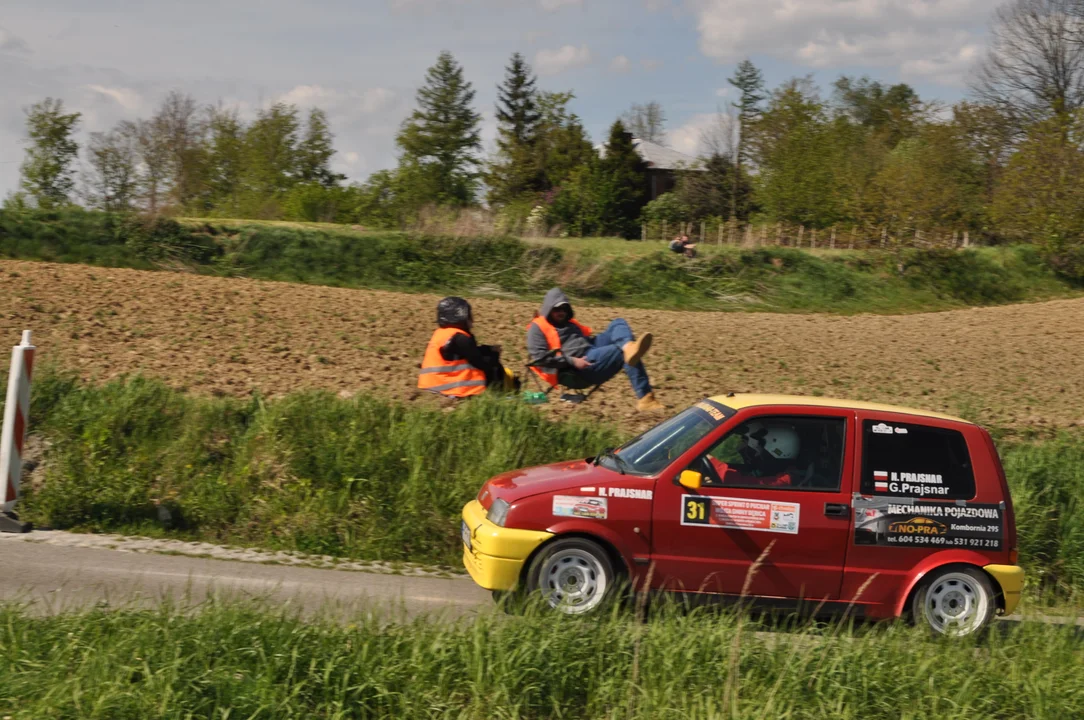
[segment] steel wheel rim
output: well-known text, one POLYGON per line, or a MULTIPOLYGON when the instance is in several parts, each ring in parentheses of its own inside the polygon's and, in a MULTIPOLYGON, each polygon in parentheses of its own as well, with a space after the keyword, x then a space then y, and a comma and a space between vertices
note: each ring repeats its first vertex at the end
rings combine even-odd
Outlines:
POLYGON ((949 573, 937 579, 927 590, 924 605, 927 621, 937 633, 955 636, 963 636, 975 631, 986 616, 990 600, 985 591, 976 579, 964 573, 949 573))
POLYGON ((547 559, 540 576, 540 586, 549 606, 568 614, 579 614, 589 612, 598 606, 604 597, 608 586, 606 571, 601 561, 593 554, 584 550, 571 548, 559 551, 547 559))

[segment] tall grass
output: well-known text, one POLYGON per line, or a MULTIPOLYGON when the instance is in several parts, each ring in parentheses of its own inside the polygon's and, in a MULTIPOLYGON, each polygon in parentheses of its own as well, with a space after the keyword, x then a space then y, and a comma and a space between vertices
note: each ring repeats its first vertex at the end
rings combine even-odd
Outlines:
MULTIPOLYGON (((135 378, 96 386, 81 384, 63 375, 45 373, 36 380, 31 425, 52 443, 23 503, 23 514, 40 524, 61 528, 179 536, 364 559, 398 560, 458 565, 461 550, 455 529, 458 513, 486 479, 502 471, 591 455, 622 440, 612 427, 547 421, 533 409, 509 399, 481 398, 452 411, 398 405, 364 396, 345 400, 329 393, 301 392, 274 401, 200 398, 175 391, 157 381, 135 378), (163 505, 173 520, 166 527, 157 519, 163 505)), ((1067 434, 1047 441, 1002 443, 1001 451, 1015 499, 1021 558, 1034 588, 1058 598, 1084 590, 1084 436, 1067 434)))
POLYGON ((79 210, 21 213, 0 211, 0 257, 144 268, 184 266, 199 272, 348 287, 536 298, 556 284, 582 299, 630 306, 702 310, 746 309, 797 312, 904 312, 1004 303, 1076 293, 1076 289, 1055 277, 1031 247, 993 248, 966 251, 920 250, 814 253, 782 248, 707 248, 702 257, 691 261, 664 250, 662 245, 623 241, 627 251, 615 240, 525 242, 512 238, 478 238, 415 236, 389 232, 361 234, 328 226, 256 223, 147 221, 79 210))
POLYGON ((394 625, 369 616, 348 625, 326 621, 303 622, 290 614, 237 605, 213 604, 198 613, 183 613, 170 606, 144 611, 88 612, 38 618, 14 606, 0 607, 0 712, 16 718, 383 718, 648 718, 655 720, 698 718, 929 718, 933 717, 1070 718, 1084 715, 1084 645, 1078 628, 1035 623, 997 631, 980 640, 933 641, 919 631, 899 624, 850 630, 834 627, 758 634, 732 614, 660 612, 645 626, 622 614, 584 620, 535 615, 514 619, 488 615, 450 626, 424 620, 394 625))

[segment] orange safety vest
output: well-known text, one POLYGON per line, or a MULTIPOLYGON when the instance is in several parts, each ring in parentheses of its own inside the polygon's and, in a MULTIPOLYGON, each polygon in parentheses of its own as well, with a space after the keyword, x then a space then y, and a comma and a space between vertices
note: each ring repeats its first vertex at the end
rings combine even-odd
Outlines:
MULTIPOLYGON (((545 317, 537 316, 527 325, 529 331, 531 324, 537 325, 542 331, 547 341, 550 350, 560 350, 561 342, 556 328, 545 317)), ((530 367, 531 370, 552 387, 556 387, 558 383, 558 373, 550 373, 536 367, 530 367)), ((593 333, 592 329, 572 318, 569 322, 579 328, 585 337, 590 337, 593 333)))
POLYGON ((452 397, 462 398, 480 394, 486 390, 486 377, 484 371, 473 366, 461 359, 446 361, 439 351, 457 334, 470 334, 460 328, 438 328, 433 335, 427 347, 419 375, 418 388, 452 397))

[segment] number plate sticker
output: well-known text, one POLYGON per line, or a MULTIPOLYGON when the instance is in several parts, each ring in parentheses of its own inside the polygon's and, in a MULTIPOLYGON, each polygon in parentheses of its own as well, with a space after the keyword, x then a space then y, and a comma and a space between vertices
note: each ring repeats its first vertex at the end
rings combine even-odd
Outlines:
POLYGON ((686 495, 682 497, 681 524, 687 526, 697 526, 790 534, 798 534, 800 525, 800 504, 794 503, 750 499, 686 495))
POLYGON ((471 532, 468 526, 465 521, 461 521, 461 535, 463 542, 468 550, 472 550, 471 536, 471 532))

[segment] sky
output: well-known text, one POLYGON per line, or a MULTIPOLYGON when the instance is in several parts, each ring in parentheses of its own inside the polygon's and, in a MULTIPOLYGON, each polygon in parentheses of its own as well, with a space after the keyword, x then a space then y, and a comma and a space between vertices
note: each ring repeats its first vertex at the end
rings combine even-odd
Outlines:
POLYGON ((884 82, 908 82, 925 98, 951 103, 965 97, 968 71, 982 55, 995 0, 307 0, 1 0, 0 5, 0 197, 17 188, 19 167, 25 151, 24 108, 48 96, 62 98, 67 108, 82 113, 81 134, 110 129, 118 120, 149 116, 169 90, 188 92, 202 103, 236 107, 247 117, 277 101, 327 110, 336 136, 336 169, 356 181, 396 163, 395 132, 413 107, 415 92, 441 50, 451 50, 475 88, 488 151, 495 135, 493 103, 510 54, 521 51, 537 72, 541 89, 576 92, 572 106, 596 143, 602 141, 610 124, 633 103, 660 102, 668 116, 668 145, 695 155, 703 132, 734 97, 727 81, 739 60, 749 57, 762 69, 769 87, 808 73, 824 88, 841 74, 866 75, 884 82))

